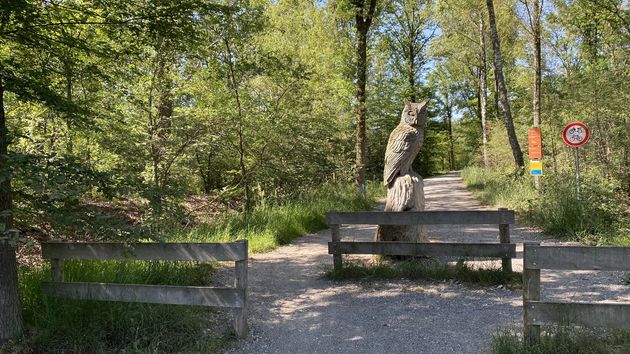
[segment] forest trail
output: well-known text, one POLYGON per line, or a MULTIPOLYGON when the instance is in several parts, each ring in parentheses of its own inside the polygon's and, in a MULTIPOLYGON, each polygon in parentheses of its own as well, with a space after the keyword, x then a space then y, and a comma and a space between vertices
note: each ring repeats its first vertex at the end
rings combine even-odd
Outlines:
MULTIPOLYGON (((333 281, 322 278, 325 271, 332 263, 332 256, 327 254, 327 244, 331 237, 328 229, 301 238, 272 252, 253 255, 250 259, 249 273, 251 306, 249 318, 251 332, 248 338, 237 342, 227 349, 227 353, 484 353, 490 351, 492 334, 499 329, 509 327, 520 328, 522 313, 522 291, 494 287, 472 288, 453 282, 428 282, 401 280, 365 281, 333 281)), ((542 275, 543 299, 594 301, 611 300, 630 301, 630 295, 620 272, 556 271, 544 271, 542 275)), ((469 210, 490 209, 483 206, 465 188, 457 172, 425 180, 425 192, 428 210, 469 210)), ((497 240, 498 227, 494 225, 436 225, 429 227, 429 238, 434 241, 488 242, 497 240)), ((559 243, 529 228, 513 225, 511 230, 512 241, 517 243, 518 258, 522 257, 522 241, 536 241, 546 243, 559 243)), ((375 230, 375 225, 353 225, 342 228, 342 238, 350 240, 372 240, 375 230)), ((514 259, 514 270, 521 271, 522 260, 514 259)))

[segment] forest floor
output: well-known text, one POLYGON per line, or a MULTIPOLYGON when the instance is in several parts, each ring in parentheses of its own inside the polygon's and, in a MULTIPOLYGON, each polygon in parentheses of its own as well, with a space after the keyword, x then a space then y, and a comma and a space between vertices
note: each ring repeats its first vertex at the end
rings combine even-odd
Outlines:
MULTIPOLYGON (((330 240, 330 230, 324 230, 300 238, 271 252, 253 255, 250 259, 249 272, 250 315, 251 332, 247 339, 235 342, 225 350, 230 353, 489 353, 493 334, 504 328, 520 328, 522 315, 522 291, 493 286, 487 287, 464 285, 454 281, 373 280, 368 281, 354 280, 337 281, 324 278, 324 273, 331 268, 332 258, 327 252, 327 244, 330 240)), ((630 293, 621 272, 559 271, 542 271, 542 300, 603 301, 630 301, 630 293)), ((425 180, 425 193, 428 210, 486 210, 464 186, 457 172, 425 180)), ((499 228, 494 225, 436 225, 429 227, 429 238, 435 242, 496 242, 499 228)), ((531 228, 513 225, 511 231, 512 242, 517 243, 518 256, 513 261, 514 271, 522 270, 522 242, 560 243, 531 228)), ((373 240, 375 225, 353 225, 341 228, 344 240, 373 240)), ((486 261, 484 265, 498 267, 498 262, 486 261)))

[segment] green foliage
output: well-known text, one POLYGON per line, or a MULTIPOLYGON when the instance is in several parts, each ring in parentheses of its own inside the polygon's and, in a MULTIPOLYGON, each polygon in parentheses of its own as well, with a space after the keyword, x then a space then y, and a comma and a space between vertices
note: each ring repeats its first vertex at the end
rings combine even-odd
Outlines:
POLYGON ((626 332, 615 332, 599 330, 570 327, 549 327, 541 336, 541 340, 536 343, 525 343, 522 338, 521 333, 522 329, 516 330, 504 330, 497 333, 493 336, 492 348, 492 352, 496 354, 566 354, 627 353, 630 349, 630 333, 626 332))
POLYGON ((507 273, 499 269, 470 268, 462 259, 453 265, 436 260, 409 260, 396 262, 385 259, 380 259, 371 263, 356 261, 346 261, 342 269, 337 270, 331 269, 324 274, 327 278, 339 280, 352 279, 370 280, 379 279, 390 279, 405 278, 413 280, 457 280, 470 285, 506 285, 510 287, 518 287, 521 283, 521 273, 507 273))
MULTIPOLYGON (((218 332, 207 330, 208 326, 218 326, 211 320, 213 309, 203 307, 103 302, 59 299, 43 295, 41 283, 50 279, 50 268, 46 268, 24 269, 20 270, 20 292, 24 319, 30 334, 8 350, 18 352, 118 352, 122 351, 171 352, 192 351, 210 352, 217 351, 231 339, 230 330, 220 326, 218 332)), ((133 261, 127 262, 105 261, 66 261, 65 266, 65 279, 71 281, 203 286, 209 284, 209 276, 213 269, 211 265, 191 262, 165 262, 133 261)))
POLYGON ((628 206, 619 187, 592 176, 582 175, 580 201, 576 199, 575 177, 569 173, 560 174, 546 173, 541 179, 541 189, 539 193, 534 190, 532 177, 501 173, 497 170, 482 169, 477 167, 468 167, 461 172, 466 185, 486 204, 508 207, 519 212, 524 221, 532 225, 541 227, 545 232, 564 239, 576 240, 590 244, 630 245, 630 231, 627 226, 630 220, 627 210, 628 206))

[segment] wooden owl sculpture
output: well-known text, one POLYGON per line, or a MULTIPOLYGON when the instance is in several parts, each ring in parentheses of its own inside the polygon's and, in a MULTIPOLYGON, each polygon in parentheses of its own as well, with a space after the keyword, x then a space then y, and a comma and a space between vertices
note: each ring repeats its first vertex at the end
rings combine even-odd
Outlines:
MULTIPOLYGON (((406 103, 402 113, 400 123, 392 132, 389 138, 385 156, 384 183, 388 188, 388 192, 385 211, 424 211, 424 202, 423 181, 420 175, 412 170, 412 165, 423 143, 426 112, 429 100, 427 99, 420 103, 406 103)), ((421 225, 402 226, 394 225, 379 225, 376 234, 376 241, 391 241, 428 242, 426 227, 421 225)))
POLYGON ((403 175, 411 171, 411 167, 415 158, 419 152, 423 142, 424 134, 424 127, 426 115, 426 110, 429 100, 426 100, 420 103, 406 103, 401 116, 401 120, 397 127, 392 131, 389 138, 385 156, 384 181, 385 185, 390 186, 398 175, 403 175))

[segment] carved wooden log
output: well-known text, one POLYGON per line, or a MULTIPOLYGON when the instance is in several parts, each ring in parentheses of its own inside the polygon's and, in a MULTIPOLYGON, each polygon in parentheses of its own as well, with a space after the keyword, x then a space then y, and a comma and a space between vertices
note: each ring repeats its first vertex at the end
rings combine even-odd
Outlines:
MULTIPOLYGON (((397 177, 388 189, 385 211, 423 211, 425 207, 425 203, 423 187, 423 180, 421 176, 412 170, 408 173, 397 177)), ((429 242, 428 238, 426 225, 378 225, 376 235, 376 241, 393 241, 416 242, 429 242)))

